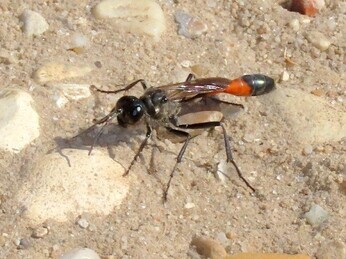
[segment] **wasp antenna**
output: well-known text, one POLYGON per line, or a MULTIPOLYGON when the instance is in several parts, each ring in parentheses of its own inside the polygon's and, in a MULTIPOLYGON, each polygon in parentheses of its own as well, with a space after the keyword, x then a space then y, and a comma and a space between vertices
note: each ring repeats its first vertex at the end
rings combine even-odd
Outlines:
POLYGON ((90 156, 92 151, 98 140, 102 134, 106 126, 111 122, 113 118, 117 116, 121 113, 122 113, 122 110, 113 109, 108 115, 98 121, 93 125, 89 128, 89 129, 99 124, 105 123, 104 124, 98 132, 94 139, 93 143, 90 148, 88 154, 90 156))
POLYGON ((104 128, 108 125, 110 120, 106 122, 101 128, 98 132, 94 139, 94 140, 89 150, 88 155, 90 156, 92 151, 98 140, 102 134, 104 130, 104 128))

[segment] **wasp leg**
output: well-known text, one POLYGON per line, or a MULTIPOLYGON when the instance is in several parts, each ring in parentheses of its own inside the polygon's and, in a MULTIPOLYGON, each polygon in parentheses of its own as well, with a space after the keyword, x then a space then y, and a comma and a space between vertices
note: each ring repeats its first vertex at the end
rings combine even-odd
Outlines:
POLYGON ((179 125, 179 128, 190 129, 194 129, 213 128, 219 126, 222 128, 223 132, 224 139, 226 152, 227 160, 227 162, 230 162, 235 168, 239 177, 240 178, 241 178, 246 185, 247 187, 251 189, 251 191, 255 192, 255 190, 242 174, 239 168, 233 158, 230 142, 225 128, 223 123, 221 122, 209 122, 207 123, 196 124, 186 125, 179 125))
POLYGON ((185 81, 185 82, 189 82, 197 78, 196 77, 193 73, 190 73, 185 81))
POLYGON ((94 85, 91 86, 91 89, 102 93, 110 93, 115 94, 123 91, 127 91, 129 90, 139 83, 141 84, 144 90, 145 90, 149 87, 147 83, 144 79, 140 79, 131 83, 124 88, 117 90, 111 91, 103 90, 98 88, 94 85))
POLYGON ((220 125, 223 131, 225 146, 226 150, 227 162, 231 162, 235 168, 239 177, 241 178, 248 188, 250 188, 254 193, 255 191, 255 190, 251 185, 244 177, 241 172, 233 158, 231 148, 230 141, 223 123, 220 122, 220 125))
POLYGON ((148 140, 151 136, 152 132, 152 129, 148 123, 146 124, 147 128, 146 136, 145 138, 141 144, 135 156, 131 162, 130 165, 123 175, 124 176, 128 175, 129 172, 131 168, 143 150, 144 148, 147 144, 148 140))
POLYGON ((174 176, 176 169, 178 165, 182 160, 184 154, 188 145, 189 141, 193 138, 189 133, 175 129, 174 129, 167 127, 168 130, 179 135, 185 135, 186 137, 184 144, 181 149, 177 157, 176 162, 170 175, 166 187, 164 191, 163 198, 163 200, 164 204, 167 200, 168 194, 168 192, 170 188, 171 182, 174 176))

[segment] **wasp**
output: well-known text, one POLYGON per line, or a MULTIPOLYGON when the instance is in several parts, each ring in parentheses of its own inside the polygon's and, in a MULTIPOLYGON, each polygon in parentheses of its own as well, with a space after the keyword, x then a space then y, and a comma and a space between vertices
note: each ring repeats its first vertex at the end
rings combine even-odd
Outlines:
POLYGON ((115 117, 120 126, 125 128, 138 123, 143 120, 146 125, 146 135, 135 155, 124 174, 125 177, 147 144, 149 138, 151 137, 153 129, 158 129, 163 128, 168 131, 183 138, 183 144, 177 157, 175 165, 171 172, 164 193, 163 201, 167 200, 169 188, 177 167, 181 161, 191 139, 197 136, 203 130, 219 127, 223 128, 222 129, 226 152, 227 162, 231 163, 235 168, 238 175, 251 191, 255 193, 255 189, 243 176, 233 157, 229 138, 224 125, 225 115, 225 111, 222 107, 233 105, 244 107, 239 104, 230 103, 217 98, 217 94, 224 93, 239 96, 256 96, 268 93, 275 89, 275 83, 273 79, 265 75, 259 74, 254 74, 244 75, 238 78, 232 80, 227 78, 215 77, 198 79, 191 73, 184 82, 171 84, 157 87, 149 87, 147 83, 144 79, 139 79, 131 83, 124 88, 113 91, 108 91, 92 86, 93 89, 101 93, 116 94, 120 92, 127 91, 137 85, 141 85, 144 91, 143 95, 139 97, 127 95, 120 98, 113 109, 107 115, 96 122, 82 133, 89 130, 97 125, 103 124, 95 137, 93 142, 89 150, 90 155, 99 138, 107 125, 111 123, 115 117))

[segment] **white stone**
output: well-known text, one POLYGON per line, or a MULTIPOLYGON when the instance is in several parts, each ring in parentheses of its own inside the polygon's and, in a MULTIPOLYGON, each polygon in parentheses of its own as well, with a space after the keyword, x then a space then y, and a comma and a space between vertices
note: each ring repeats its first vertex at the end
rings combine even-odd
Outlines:
POLYGON ((23 23, 23 25, 22 29, 25 34, 29 36, 35 35, 39 35, 45 32, 49 27, 48 23, 47 22, 44 17, 43 17, 38 13, 30 10, 26 10, 21 14, 20 19, 23 23))
POLYGON ((85 35, 78 33, 74 33, 71 38, 71 44, 69 47, 69 49, 77 53, 82 53, 88 48, 90 44, 89 40, 85 35))
POLYGON ((58 153, 48 154, 41 158, 33 169, 27 183, 18 193, 17 199, 26 209, 24 216, 33 224, 40 224, 46 220, 51 219, 61 222, 74 219, 79 215, 85 213, 101 215, 107 215, 119 206, 128 193, 129 187, 129 177, 123 177, 124 170, 122 166, 109 157, 108 153, 94 149, 90 157, 87 150, 69 149, 65 149, 58 153), (68 159, 70 163, 69 167, 68 159))
POLYGON ((7 88, 7 89, 0 90, 0 137, 0 148, 14 153, 18 153, 25 147, 40 135, 39 119, 38 115, 32 106, 33 100, 29 93, 19 90, 11 89, 7 88))
POLYGON ((58 257, 58 259, 100 259, 100 257, 96 252, 91 249, 87 248, 76 248, 74 249, 69 251, 58 257))
POLYGON ((309 224, 313 226, 315 226, 319 225, 325 221, 329 217, 328 212, 326 212, 321 206, 314 204, 313 204, 310 209, 304 216, 309 224))
POLYGON ((51 84, 51 86, 62 92, 64 96, 70 100, 78 100, 82 99, 87 98, 90 96, 91 96, 90 85, 88 84, 76 84, 70 83, 66 84, 62 83, 58 83, 56 84, 51 84))
POLYGON ((103 0, 92 9, 93 15, 97 18, 113 18, 115 25, 133 33, 147 34, 153 37, 157 40, 159 40, 160 36, 166 29, 164 14, 160 6, 153 0, 103 0))
POLYGON ((282 74, 281 79, 283 81, 288 81, 289 79, 289 74, 285 69, 282 74))
POLYGON ((294 30, 292 31, 297 31, 295 32, 299 31, 300 27, 300 23, 298 19, 294 19, 289 22, 289 26, 294 30))
POLYGON ((285 88, 277 88, 272 92, 262 97, 268 105, 268 114, 272 114, 272 117, 277 116, 279 117, 278 121, 283 120, 285 123, 283 129, 289 131, 290 137, 292 137, 304 146, 311 145, 315 142, 320 143, 331 141, 338 141, 345 137, 346 137, 346 114, 343 110, 333 107, 321 97, 316 96, 312 94, 297 90, 285 88))
POLYGON ((45 83, 53 81, 60 81, 66 79, 80 77, 84 76, 88 74, 92 71, 92 68, 88 66, 84 65, 76 65, 68 64, 57 62, 50 62, 43 65, 38 69, 35 71, 33 77, 35 81, 42 84, 45 83))
POLYGON ((191 209, 195 207, 195 204, 190 202, 189 202, 185 204, 184 207, 186 209, 191 209))
POLYGON ((314 46, 320 50, 323 51, 328 49, 331 44, 331 41, 323 34, 319 32, 315 31, 314 32, 310 32, 307 36, 308 41, 314 46))

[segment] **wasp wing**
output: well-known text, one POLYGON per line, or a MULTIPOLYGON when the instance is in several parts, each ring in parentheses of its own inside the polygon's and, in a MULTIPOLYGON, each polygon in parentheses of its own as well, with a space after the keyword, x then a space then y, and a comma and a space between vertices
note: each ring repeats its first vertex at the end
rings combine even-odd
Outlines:
POLYGON ((184 101, 188 100, 197 96, 199 97, 204 95, 213 94, 224 92, 225 88, 229 85, 230 81, 229 79, 221 78, 207 78, 203 79, 198 79, 191 81, 162 86, 154 89, 160 89, 166 91, 168 100, 175 101, 184 101))

